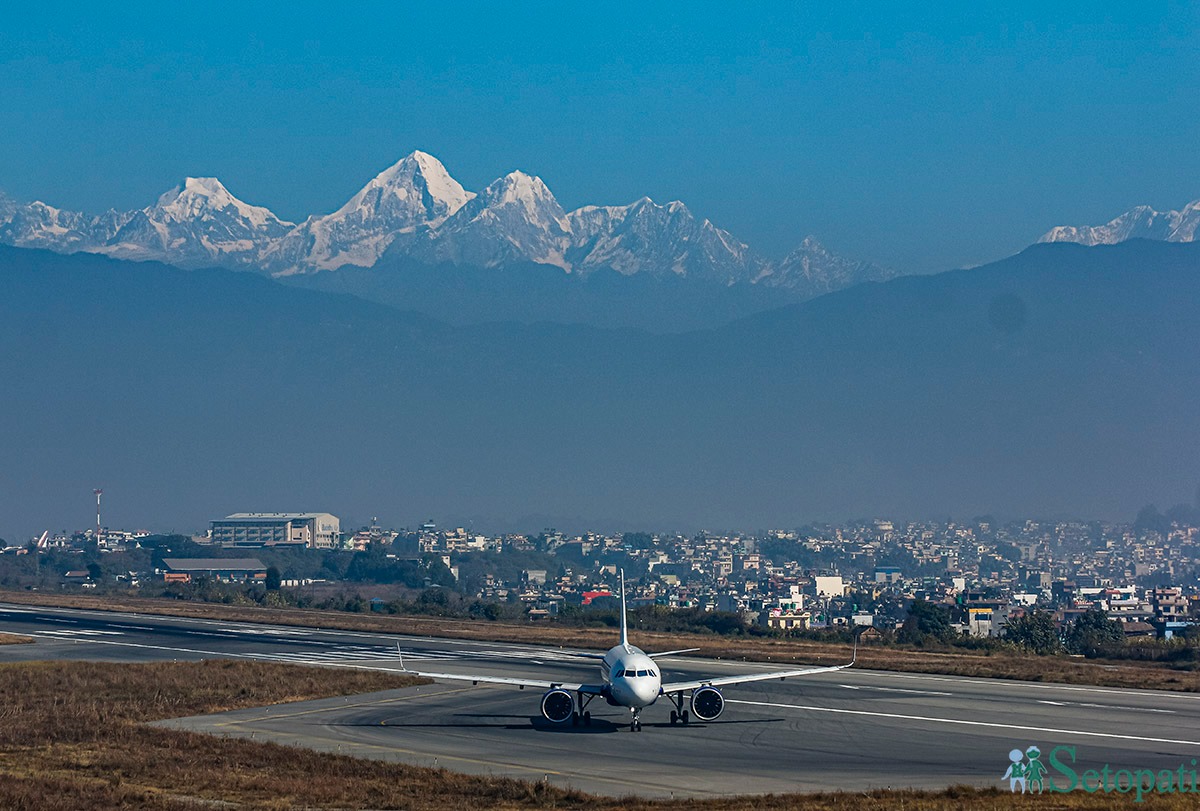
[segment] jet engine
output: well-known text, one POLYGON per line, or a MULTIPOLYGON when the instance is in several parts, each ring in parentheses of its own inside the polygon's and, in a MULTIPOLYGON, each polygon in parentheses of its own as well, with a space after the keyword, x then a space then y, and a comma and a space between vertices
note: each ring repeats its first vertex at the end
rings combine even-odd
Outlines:
POLYGON ((695 717, 703 721, 713 721, 722 714, 724 707, 724 701, 722 693, 716 688, 709 686, 705 686, 693 691, 691 698, 691 709, 695 717))
POLYGON ((546 719, 555 723, 564 723, 571 720, 574 710, 575 700, 568 691, 560 689, 552 689, 544 694, 541 703, 541 712, 546 719))

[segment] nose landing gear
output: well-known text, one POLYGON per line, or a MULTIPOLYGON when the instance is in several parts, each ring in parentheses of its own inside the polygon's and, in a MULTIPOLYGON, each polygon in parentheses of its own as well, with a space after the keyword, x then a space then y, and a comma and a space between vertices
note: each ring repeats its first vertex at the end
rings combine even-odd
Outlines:
POLYGON ((630 732, 642 732, 642 724, 640 718, 641 708, 632 708, 632 714, 633 712, 630 728, 630 732))

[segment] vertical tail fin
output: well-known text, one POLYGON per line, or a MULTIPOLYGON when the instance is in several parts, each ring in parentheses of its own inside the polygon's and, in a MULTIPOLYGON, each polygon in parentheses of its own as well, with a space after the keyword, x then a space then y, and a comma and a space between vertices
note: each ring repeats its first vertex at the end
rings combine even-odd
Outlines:
POLYGON ((619 644, 622 646, 628 646, 627 622, 626 599, 626 594, 624 572, 621 568, 620 573, 620 639, 619 644))

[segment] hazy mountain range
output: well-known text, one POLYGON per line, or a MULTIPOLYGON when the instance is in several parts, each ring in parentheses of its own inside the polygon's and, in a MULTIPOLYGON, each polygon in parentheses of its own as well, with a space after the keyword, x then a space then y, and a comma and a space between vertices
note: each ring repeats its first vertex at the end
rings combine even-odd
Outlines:
POLYGON ((1102 225, 1092 226, 1057 226, 1043 235, 1038 242, 1071 242, 1088 245, 1114 244, 1135 238, 1140 238, 1173 242, 1191 242, 1195 240, 1200 220, 1200 200, 1189 202, 1183 209, 1160 212, 1147 205, 1137 206, 1102 225))
MULTIPOLYGON (((763 528, 825 518, 888 516, 1073 516, 1129 519, 1142 504, 1190 499, 1200 477, 1200 323, 1200 246, 1133 240, 1116 246, 1038 245, 1003 261, 977 268, 862 285, 709 329, 663 335, 562 324, 479 324, 459 327, 361 299, 282 284, 257 274, 212 270, 187 272, 155 263, 0 247, 0 375, 10 386, 1 402, 0 534, 89 524, 92 487, 104 486, 106 515, 113 524, 190 531, 234 510, 332 510, 354 523, 378 515, 400 524, 429 518, 535 531, 551 520, 561 528, 763 528)), ((273 227, 273 220, 245 216, 249 228, 273 227)))
POLYGON ((540 178, 515 170, 476 193, 463 188, 435 157, 417 150, 376 176, 338 210, 294 224, 280 219, 267 209, 238 200, 215 178, 189 178, 144 209, 91 215, 58 209, 41 202, 18 204, 6 198, 0 205, 0 242, 19 247, 43 248, 62 253, 90 252, 126 259, 163 261, 183 268, 216 267, 259 270, 274 276, 292 276, 349 267, 372 268, 383 259, 430 267, 490 268, 538 264, 579 279, 605 269, 623 276, 643 275, 725 285, 758 285, 787 293, 779 300, 805 298, 864 281, 882 280, 896 275, 883 267, 834 255, 809 236, 784 258, 774 262, 677 201, 662 205, 645 197, 625 206, 586 206, 567 213, 540 178))

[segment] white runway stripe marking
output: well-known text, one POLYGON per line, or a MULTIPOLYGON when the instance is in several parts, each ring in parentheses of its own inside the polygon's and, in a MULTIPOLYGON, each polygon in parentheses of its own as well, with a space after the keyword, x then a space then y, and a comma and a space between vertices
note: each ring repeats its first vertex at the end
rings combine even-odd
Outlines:
POLYGON ((216 629, 220 632, 255 636, 294 636, 305 637, 312 636, 313 632, 308 630, 294 629, 264 628, 249 628, 223 627, 216 629))
POLYGON ((1063 729, 967 720, 919 716, 890 713, 778 703, 726 699, 726 703, 801 710, 807 711, 884 718, 942 724, 989 728, 1038 733, 1070 735, 1154 743, 1173 744, 1200 747, 1200 741, 1158 738, 1110 733, 1063 729))
POLYGON ((41 634, 60 637, 93 636, 119 636, 123 633, 119 631, 112 631, 88 629, 71 629, 69 630, 47 630, 40 632, 41 634))
POLYGON ((1079 702, 1061 701, 1037 700, 1037 703, 1046 704, 1056 706, 1072 706, 1096 709, 1114 710, 1140 712, 1167 714, 1176 714, 1176 711, 1172 710, 1156 708, 1145 708, 1128 706, 1112 705, 1079 702))
POLYGON ((870 690, 911 694, 939 696, 949 696, 953 695, 952 693, 937 691, 897 688, 879 687, 862 685, 858 686, 842 684, 841 687, 854 690, 870 690))

